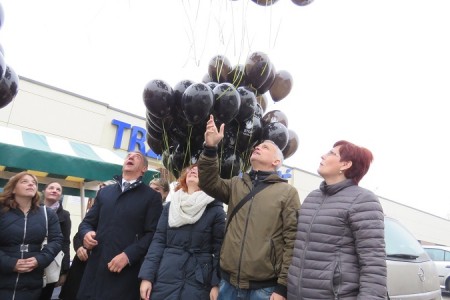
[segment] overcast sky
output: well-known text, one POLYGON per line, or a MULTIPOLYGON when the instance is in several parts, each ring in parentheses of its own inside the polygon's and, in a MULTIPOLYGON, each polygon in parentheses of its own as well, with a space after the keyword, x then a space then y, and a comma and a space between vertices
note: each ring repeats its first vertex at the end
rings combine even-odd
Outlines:
POLYGON ((444 217, 450 214, 449 178, 450 162, 448 102, 450 98, 450 0, 397 0, 385 2, 362 0, 317 0, 305 7, 297 6, 289 0, 281 0, 269 7, 261 7, 248 0, 180 0, 176 1, 160 0, 7 0, 2 2, 5 18, 0 34, 0 42, 5 52, 5 60, 19 75, 91 98, 144 117, 145 111, 142 95, 145 84, 152 79, 161 79, 173 86, 184 78, 201 82, 212 56, 223 54, 234 64, 244 63, 247 55, 255 51, 262 51, 268 55, 277 70, 286 70, 293 76, 294 84, 291 94, 277 104, 271 100, 267 110, 281 110, 288 116, 288 129, 296 131, 300 141, 299 150, 284 163, 316 174, 321 154, 327 152, 337 140, 345 139, 370 149, 376 159, 361 185, 384 197, 444 217))

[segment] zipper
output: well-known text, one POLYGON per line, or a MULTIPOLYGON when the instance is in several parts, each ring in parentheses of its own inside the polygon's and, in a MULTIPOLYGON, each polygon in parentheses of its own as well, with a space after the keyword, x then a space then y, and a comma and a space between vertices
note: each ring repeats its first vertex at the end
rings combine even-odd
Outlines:
MULTIPOLYGON (((318 210, 317 208, 309 224, 308 230, 306 235, 305 248, 302 254, 302 256, 300 262, 300 266, 304 266, 303 265, 305 260, 305 254, 307 250, 309 244, 311 229, 315 219, 322 206, 324 202, 328 197, 329 196, 325 196, 320 204, 318 210)), ((300 297, 299 292, 301 288, 302 287, 301 282, 303 274, 303 268, 301 267, 300 273, 298 279, 298 285, 300 288, 296 290, 297 295, 295 296, 300 297)))
MULTIPOLYGON (((26 236, 27 220, 28 213, 25 213, 24 216, 24 230, 23 235, 22 244, 24 244, 26 236)), ((20 277, 20 273, 17 273, 16 281, 15 283, 13 295, 12 300, 16 299, 15 298, 15 294, 17 289, 18 282, 20 277)), ((24 258, 23 251, 21 251, 21 259, 23 259, 24 258)))

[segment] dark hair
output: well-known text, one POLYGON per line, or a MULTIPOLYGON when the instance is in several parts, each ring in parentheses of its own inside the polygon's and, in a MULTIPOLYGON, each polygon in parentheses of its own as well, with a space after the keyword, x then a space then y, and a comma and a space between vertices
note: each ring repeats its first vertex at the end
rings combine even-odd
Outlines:
POLYGON ((154 184, 159 186, 160 187, 161 187, 164 192, 168 192, 170 191, 170 187, 168 181, 164 178, 153 178, 155 179, 151 180, 150 184, 154 184))
POLYGON ((197 167, 197 164, 193 164, 183 169, 180 176, 177 181, 178 183, 176 187, 175 186, 175 191, 177 191, 181 189, 185 192, 188 192, 188 188, 186 182, 187 174, 189 170, 195 167, 197 167))
POLYGON ((43 191, 45 191, 48 187, 50 184, 56 183, 60 185, 61 187, 61 195, 63 192, 63 187, 61 183, 57 181, 53 180, 55 181, 51 181, 45 185, 43 191))
POLYGON ((342 140, 335 143, 333 147, 339 146, 339 154, 341 158, 340 161, 351 161, 352 163, 351 167, 345 170, 344 174, 346 178, 351 179, 357 184, 358 184, 368 171, 371 164, 373 160, 373 156, 370 150, 363 147, 358 146, 345 140, 342 140))
POLYGON ((13 191, 20 180, 25 176, 31 176, 34 180, 36 184, 36 194, 32 197, 32 201, 30 209, 34 210, 39 208, 39 201, 40 197, 37 191, 38 185, 38 181, 35 175, 25 171, 23 171, 11 177, 4 187, 3 191, 0 195, 0 203, 2 206, 2 212, 8 211, 12 208, 17 208, 18 204, 15 200, 15 196, 13 193, 13 191))

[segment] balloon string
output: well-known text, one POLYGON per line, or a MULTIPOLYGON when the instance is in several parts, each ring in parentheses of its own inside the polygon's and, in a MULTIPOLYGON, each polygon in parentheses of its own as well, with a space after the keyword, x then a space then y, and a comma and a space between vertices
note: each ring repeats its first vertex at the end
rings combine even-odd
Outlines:
MULTIPOLYGON (((237 128, 236 135, 236 139, 234 147, 234 152, 233 154, 235 155, 236 159, 239 159, 238 155, 236 155, 238 140, 237 138, 239 133, 240 128, 240 124, 239 123, 237 128)), ((229 177, 230 179, 233 175, 234 163, 232 163, 231 171, 230 173, 230 177, 229 177)))
POLYGON ((190 142, 192 134, 192 125, 189 125, 188 128, 188 132, 189 132, 188 136, 186 149, 183 161, 183 168, 187 166, 185 164, 187 161, 188 153, 190 158, 191 154, 190 156, 191 148, 191 144, 190 142))

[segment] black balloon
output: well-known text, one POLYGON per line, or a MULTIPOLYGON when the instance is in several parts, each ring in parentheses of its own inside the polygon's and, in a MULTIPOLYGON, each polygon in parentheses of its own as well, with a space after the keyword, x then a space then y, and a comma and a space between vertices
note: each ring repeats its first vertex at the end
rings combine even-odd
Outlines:
POLYGON ((147 134, 146 138, 148 146, 152 149, 155 154, 159 155, 163 154, 164 150, 163 144, 162 140, 154 138, 147 132, 147 134))
POLYGON ((214 82, 209 82, 207 83, 206 83, 211 89, 212 90, 220 83, 214 82))
POLYGON ((194 81, 190 80, 182 80, 175 85, 173 89, 174 105, 175 109, 177 109, 181 111, 181 99, 184 92, 189 86, 195 83, 194 81))
POLYGON ((262 119, 265 125, 269 123, 275 122, 279 122, 288 127, 288 121, 287 117, 282 111, 278 110, 274 110, 267 112, 262 118, 262 119))
POLYGON ((266 80, 257 90, 258 95, 261 94, 263 94, 270 90, 270 89, 274 83, 276 76, 276 70, 273 64, 274 63, 270 63, 270 71, 268 76, 266 80))
POLYGON ((222 55, 217 55, 210 60, 208 70, 208 74, 212 80, 209 81, 219 82, 218 83, 226 82, 228 74, 230 73, 232 68, 230 62, 226 56, 222 55))
POLYGON ((159 118, 158 118, 153 115, 147 110, 146 113, 146 118, 147 122, 151 123, 151 125, 159 131, 162 132, 167 132, 172 125, 174 118, 171 116, 169 116, 163 119, 159 118))
POLYGON ((288 130, 289 138, 286 146, 282 151, 284 158, 285 159, 286 159, 290 157, 297 151, 299 142, 298 136, 293 130, 289 129, 288 130))
POLYGON ((274 142, 279 148, 281 150, 283 150, 286 146, 288 142, 288 134, 289 136, 288 129, 282 123, 278 122, 273 122, 268 124, 263 127, 262 139, 265 140, 270 140, 274 142))
POLYGON ((0 29, 1 29, 4 23, 4 12, 3 7, 0 2, 0 29))
POLYGON ((234 126, 225 126, 224 135, 224 136, 221 143, 221 149, 229 149, 233 151, 235 150, 237 146, 237 142, 238 128, 234 126))
POLYGON ((265 112, 269 104, 269 101, 266 95, 265 94, 261 94, 256 97, 257 101, 257 103, 261 106, 263 114, 265 112))
POLYGON ((257 102, 255 94, 248 88, 246 87, 239 87, 238 86, 237 91, 239 93, 241 102, 240 104, 239 111, 235 118, 238 122, 244 122, 249 119, 252 118, 255 112, 257 102))
POLYGON ((214 115, 220 123, 228 123, 238 114, 241 102, 239 94, 233 85, 229 83, 221 83, 215 87, 213 91, 214 97, 214 104, 213 108, 214 112, 214 115))
POLYGON ((208 73, 204 75, 202 79, 203 84, 204 83, 213 82, 213 79, 209 75, 208 73))
POLYGON ((214 98, 212 90, 206 84, 202 83, 196 83, 191 85, 187 88, 183 94, 181 104, 182 110, 184 113, 186 120, 191 124, 197 124, 201 122, 206 120, 210 113, 213 106, 214 98))
POLYGON ((270 74, 271 70, 271 63, 269 58, 266 53, 260 52, 255 52, 250 54, 246 60, 245 69, 246 79, 249 84, 255 89, 260 88, 268 78, 270 74))
POLYGON ((237 154, 239 153, 235 153, 232 151, 227 151, 222 154, 220 161, 220 177, 225 179, 229 179, 233 177, 234 176, 238 175, 241 169, 241 157, 237 154))
POLYGON ((232 84, 236 87, 244 86, 248 84, 247 83, 245 75, 244 65, 240 65, 240 64, 234 67, 228 75, 227 78, 227 82, 231 83, 232 84))
POLYGON ((4 59, 3 53, 0 53, 0 79, 2 79, 5 74, 6 70, 6 63, 4 59))
POLYGON ((261 6, 269 6, 277 2, 279 0, 251 0, 255 3, 261 6))
POLYGON ((308 5, 314 1, 312 0, 292 0, 293 3, 300 6, 304 6, 308 5))
POLYGON ((148 118, 146 121, 146 126, 147 134, 149 134, 152 138, 156 139, 161 140, 163 139, 164 133, 157 128, 149 122, 148 118))
POLYGON ((3 108, 9 104, 14 99, 18 92, 19 77, 11 67, 7 66, 6 69, 5 75, 3 77, 0 81, 0 109, 3 108))
POLYGON ((259 103, 257 103, 256 106, 255 111, 255 115, 259 117, 260 118, 262 118, 264 112, 263 109, 259 103))
POLYGON ((169 116, 174 105, 174 100, 172 87, 162 80, 152 80, 145 86, 143 94, 144 103, 149 112, 153 115, 159 118, 163 118, 169 116))
POLYGON ((270 94, 273 100, 273 101, 277 102, 285 98, 290 92, 292 88, 293 83, 293 79, 290 73, 284 70, 280 70, 282 71, 277 72, 275 76, 274 82, 270 88, 270 94))
POLYGON ((259 116, 255 115, 254 114, 253 118, 248 120, 244 123, 240 125, 237 137, 237 150, 243 153, 248 149, 252 149, 262 138, 262 123, 259 116))

